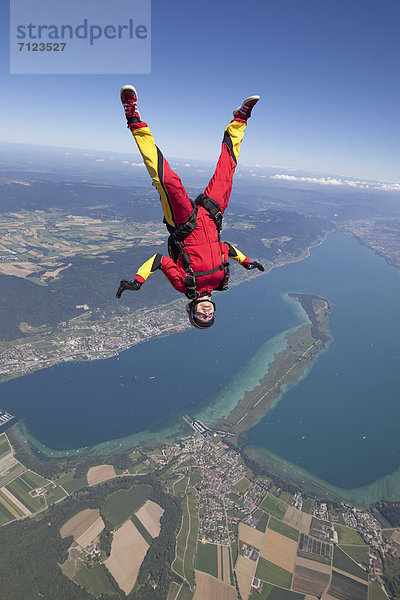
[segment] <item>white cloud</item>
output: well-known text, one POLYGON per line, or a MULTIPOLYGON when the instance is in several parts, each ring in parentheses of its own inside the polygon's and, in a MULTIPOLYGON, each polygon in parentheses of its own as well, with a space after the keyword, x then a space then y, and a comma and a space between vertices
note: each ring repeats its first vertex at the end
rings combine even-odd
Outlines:
POLYGON ((96 159, 95 162, 104 162, 104 159, 96 159))
POLYGON ((347 186, 359 189, 367 189, 389 191, 400 191, 400 183, 390 183, 367 181, 347 179, 343 179, 335 177, 322 177, 300 176, 281 174, 277 174, 270 176, 270 179, 293 182, 332 186, 347 186))

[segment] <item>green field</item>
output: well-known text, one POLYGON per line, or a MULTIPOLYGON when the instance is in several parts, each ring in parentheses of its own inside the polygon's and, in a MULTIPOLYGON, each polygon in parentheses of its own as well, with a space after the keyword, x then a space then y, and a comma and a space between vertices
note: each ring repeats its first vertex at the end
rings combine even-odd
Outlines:
POLYGON ((360 567, 348 556, 339 547, 335 547, 334 550, 333 562, 333 566, 339 569, 366 581, 368 581, 368 574, 365 570, 360 567))
POLYGON ((176 600, 192 600, 193 596, 193 591, 192 593, 187 585, 183 585, 180 591, 178 596, 177 596, 176 600))
POLYGON ((68 472, 57 479, 57 484, 61 485, 69 494, 71 494, 84 488, 88 486, 86 475, 76 478, 74 478, 74 472, 68 472))
POLYGON ((181 479, 176 482, 175 483, 173 487, 174 493, 174 495, 184 494, 188 483, 189 478, 187 476, 183 476, 182 479, 181 479))
POLYGON ((260 557, 258 564, 255 576, 256 577, 273 584, 286 588, 290 588, 292 580, 292 574, 278 566, 260 557))
POLYGON ((268 597, 268 600, 304 600, 305 596, 304 594, 298 593, 280 588, 275 586, 268 597))
POLYGON ((62 498, 66 497, 66 495, 63 489, 58 486, 54 487, 50 486, 47 489, 46 496, 45 494, 46 501, 48 505, 49 506, 62 499, 62 498))
POLYGON ((111 595, 116 593, 109 580, 106 569, 103 565, 97 563, 90 567, 82 564, 78 569, 73 578, 76 583, 87 590, 91 594, 97 598, 98 597, 106 593, 111 595))
POLYGON ((20 477, 20 479, 26 482, 30 487, 30 489, 35 489, 45 487, 51 482, 40 475, 29 470, 26 470, 20 477))
POLYGON ((299 531, 292 527, 280 521, 273 517, 271 517, 268 524, 268 528, 273 530, 297 542, 299 538, 299 531))
POLYGON ((244 492, 245 491, 249 488, 250 484, 249 480, 245 477, 243 477, 233 485, 233 488, 240 492, 244 492))
POLYGON ((309 514, 311 513, 311 511, 313 503, 312 499, 307 498, 303 500, 302 508, 302 512, 309 514))
POLYGON ((213 544, 205 544, 199 543, 196 556, 196 569, 203 572, 207 573, 215 577, 219 576, 218 575, 217 554, 217 545, 213 544))
POLYGON ((21 476, 8 484, 7 484, 6 488, 23 504, 33 513, 45 508, 46 504, 43 496, 38 497, 34 498, 29 495, 29 492, 31 489, 25 481, 21 480, 21 476))
POLYGON ((331 584, 328 590, 328 594, 332 595, 339 600, 367 600, 368 596, 368 587, 365 585, 355 580, 334 571, 332 571, 332 577, 331 584))
POLYGON ((268 514, 261 511, 260 510, 261 514, 260 519, 256 526, 256 529, 262 532, 265 532, 268 524, 269 516, 268 514))
POLYGON ((182 501, 182 524, 176 542, 176 556, 172 565, 173 569, 185 579, 193 589, 194 583, 194 559, 197 551, 198 517, 193 496, 189 495, 182 501))
POLYGON ((2 505, 0 501, 0 526, 10 521, 15 519, 16 517, 9 512, 3 504, 2 505))
POLYGON ((191 494, 188 498, 188 503, 190 518, 190 531, 187 540, 187 544, 184 559, 184 571, 186 579, 192 590, 195 582, 194 571, 194 562, 197 550, 198 522, 199 524, 197 512, 194 502, 194 498, 191 494))
POLYGON ((200 470, 198 469, 193 469, 190 476, 190 484, 191 486, 195 486, 199 484, 200 483, 202 479, 202 475, 200 470))
POLYGON ((338 534, 338 540, 339 544, 361 545, 365 545, 365 543, 357 531, 353 529, 340 525, 334 523, 334 527, 338 534))
POLYGON ((181 586, 177 583, 173 581, 170 585, 169 592, 167 598, 167 600, 175 600, 180 587, 181 586))
POLYGON ((383 591, 379 584, 375 582, 371 582, 369 585, 368 596, 368 600, 387 600, 387 596, 386 595, 383 591))
POLYGON ((363 546, 342 546, 342 550, 348 554, 356 563, 361 564, 367 567, 369 566, 369 547, 365 545, 363 546))
POLYGON ((272 516, 273 516, 281 520, 284 516, 288 507, 288 505, 271 495, 267 494, 263 501, 260 508, 272 516))
POLYGON ((1 458, 10 452, 10 447, 6 436, 4 433, 0 435, 0 458, 1 458))
POLYGON ((266 600, 270 598, 270 595, 274 587, 273 585, 266 582, 263 582, 262 586, 262 590, 261 593, 255 592, 253 594, 250 598, 257 598, 257 600, 266 600))
POLYGON ((133 486, 127 490, 121 490, 114 493, 107 497, 102 507, 106 515, 116 528, 125 521, 139 509, 146 501, 149 497, 152 491, 152 487, 149 485, 138 484, 133 486))

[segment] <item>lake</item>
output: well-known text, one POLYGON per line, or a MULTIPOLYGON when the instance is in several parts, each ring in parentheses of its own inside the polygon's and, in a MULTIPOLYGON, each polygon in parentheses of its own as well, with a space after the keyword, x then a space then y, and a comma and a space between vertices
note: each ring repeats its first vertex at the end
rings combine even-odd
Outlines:
MULTIPOLYGON (((400 373, 400 272, 353 238, 343 234, 332 234, 322 245, 312 249, 309 259, 289 265, 230 289, 228 293, 216 294, 217 314, 215 326, 207 331, 194 330, 141 344, 107 360, 61 365, 1 384, 1 407, 25 419, 30 436, 36 439, 38 448, 49 454, 67 453, 95 445, 102 450, 108 447, 125 449, 151 437, 163 437, 188 431, 180 417, 187 413, 211 420, 227 413, 246 390, 254 389, 265 374, 274 355, 285 347, 285 332, 305 323, 305 315, 296 302, 288 300, 284 295, 288 291, 310 293, 325 297, 331 304, 330 327, 333 339, 328 351, 322 354, 303 379, 284 393, 277 405, 246 434, 250 442, 308 471, 312 475, 344 490, 371 485, 393 475, 400 466, 400 449, 398 441, 400 373)), ((388 483, 380 493, 388 495, 388 483)))

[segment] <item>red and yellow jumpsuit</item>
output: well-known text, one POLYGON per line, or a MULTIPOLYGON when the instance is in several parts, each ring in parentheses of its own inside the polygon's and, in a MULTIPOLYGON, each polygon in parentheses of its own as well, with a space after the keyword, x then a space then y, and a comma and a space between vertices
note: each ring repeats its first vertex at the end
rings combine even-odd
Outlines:
MULTIPOLYGON (((173 171, 157 146, 146 123, 140 122, 129 125, 153 184, 159 193, 165 220, 171 229, 187 222, 193 210, 193 204, 189 198, 178 175, 173 171)), ((197 225, 184 241, 184 251, 189 255, 191 269, 197 273, 216 269, 230 257, 244 265, 251 260, 230 244, 219 241, 219 234, 215 223, 207 210, 199 205, 197 216, 197 225)), ((227 207, 232 188, 232 181, 247 121, 235 119, 225 129, 221 152, 214 174, 204 192, 209 197, 218 203, 222 214, 227 207)), ((182 263, 182 256, 178 256, 175 263, 172 258, 156 253, 138 269, 135 279, 143 284, 150 274, 159 268, 178 292, 186 293, 185 280, 185 269, 182 263)), ((200 294, 216 290, 224 278, 224 269, 218 269, 212 273, 197 276, 197 292, 200 294)))

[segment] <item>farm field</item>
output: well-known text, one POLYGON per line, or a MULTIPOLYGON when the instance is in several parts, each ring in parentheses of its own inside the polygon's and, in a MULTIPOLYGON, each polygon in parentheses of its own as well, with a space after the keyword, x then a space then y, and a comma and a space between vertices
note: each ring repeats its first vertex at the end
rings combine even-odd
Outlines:
POLYGON ((367 567, 369 566, 369 546, 351 546, 341 545, 341 549, 353 559, 356 563, 364 565, 367 567))
POLYGON ((252 546, 259 550, 261 549, 264 539, 264 533, 258 530, 243 523, 239 523, 238 532, 238 537, 240 541, 252 546))
POLYGON ((8 440, 5 434, 3 433, 1 434, 0 435, 0 459, 4 456, 10 453, 11 453, 11 449, 9 445, 8 440))
POLYGON ((178 595, 180 589, 180 585, 177 583, 173 581, 170 585, 169 592, 167 598, 167 600, 176 600, 176 596, 178 595))
POLYGON ((172 568, 187 581, 192 589, 194 585, 194 561, 196 553, 198 529, 198 518, 196 508, 194 504, 194 500, 192 495, 187 495, 182 502, 182 519, 181 528, 178 534, 176 542, 176 554, 174 562, 172 564, 172 568))
POLYGON ((25 516, 26 513, 7 496, 0 489, 0 524, 4 524, 12 520, 25 516))
POLYGON ((46 504, 43 496, 33 497, 28 493, 32 488, 24 481, 26 480, 21 479, 22 475, 6 485, 3 491, 7 490, 21 503, 30 511, 33 513, 37 512, 46 507, 46 504))
POLYGON ((311 515, 307 514, 304 512, 300 511, 292 506, 288 506, 287 510, 284 517, 284 522, 300 531, 301 532, 307 534, 310 532, 311 523, 312 519, 311 515))
POLYGON ((302 511, 303 512, 309 514, 311 513, 311 508, 312 510, 313 503, 312 499, 308 498, 307 498, 303 500, 302 511))
POLYGON ((216 578, 218 577, 218 546, 215 544, 204 543, 199 543, 196 555, 196 563, 195 561, 197 571, 206 573, 216 578))
POLYGON ((112 595, 114 591, 104 566, 97 563, 89 567, 85 565, 81 564, 72 579, 79 585, 87 590, 91 594, 97 597, 105 593, 112 595))
POLYGON ((127 594, 132 590, 136 582, 140 567, 149 547, 147 543, 137 530, 132 521, 128 520, 114 533, 111 548, 111 553, 104 564, 117 582, 120 588, 127 594))
POLYGON ((237 600, 236 592, 234 587, 221 581, 210 575, 202 572, 196 571, 195 575, 196 583, 196 589, 192 600, 237 600))
POLYGON ((87 477, 87 481, 89 486, 94 485, 107 480, 116 476, 116 473, 113 465, 100 465, 92 467, 88 470, 87 477))
POLYGON ((333 571, 331 583, 328 590, 328 594, 339 600, 367 600, 368 596, 368 587, 365 585, 340 573, 333 571))
POLYGON ((338 536, 338 540, 339 544, 360 545, 365 545, 364 541, 356 530, 341 525, 335 524, 334 527, 337 532, 338 536))
POLYGON ((135 514, 145 528, 150 534, 152 538, 155 538, 159 535, 161 528, 160 522, 161 518, 164 513, 164 509, 154 502, 147 500, 146 502, 135 514))
POLYGON ((65 523, 64 523, 60 529, 60 534, 62 538, 72 536, 76 541, 95 525, 99 518, 101 520, 99 509, 84 509, 76 514, 65 523))
POLYGON ((152 486, 140 484, 138 485, 134 485, 127 490, 120 490, 107 497, 102 507, 106 516, 108 517, 115 527, 117 527, 124 522, 144 504, 152 492, 152 486))
POLYGON ((240 594, 243 600, 247 600, 249 596, 252 582, 255 572, 256 567, 256 563, 246 558, 241 555, 239 555, 237 559, 235 567, 236 577, 237 583, 239 588, 240 594))
POLYGON ((180 495, 185 493, 189 479, 187 476, 183 476, 183 477, 175 482, 174 481, 173 487, 173 491, 174 495, 180 495))
MULTIPOLYGON (((265 596, 269 600, 304 600, 305 596, 302 594, 297 593, 292 591, 277 587, 273 587, 269 594, 265 596)), ((261 594, 261 597, 257 600, 264 600, 264 598, 261 594)))
MULTIPOLYGON (((297 542, 271 529, 267 529, 260 555, 265 560, 274 564, 288 572, 293 573, 296 558, 297 548, 297 542)), ((275 583, 273 580, 271 583, 275 583)))
POLYGON ((273 584, 286 588, 290 589, 292 581, 292 573, 291 573, 267 560, 260 558, 257 567, 256 573, 255 575, 256 577, 273 584))
POLYGON ((250 485, 250 484, 249 480, 245 477, 241 477, 243 478, 241 479, 234 484, 233 487, 234 488, 239 492, 243 492, 247 490, 250 485))
POLYGON ((268 524, 268 528, 279 533, 280 533, 286 537, 291 539, 297 542, 299 538, 299 531, 296 529, 273 517, 271 517, 268 524))
POLYGON ((387 597, 378 583, 374 581, 369 584, 368 593, 368 600, 387 600, 387 597))
POLYGON ((260 519, 256 526, 256 529, 264 533, 266 529, 268 524, 269 516, 268 514, 260 510, 261 514, 259 518, 260 519))
MULTIPOLYGON (((328 572, 323 572, 319 570, 308 568, 297 563, 293 579, 293 588, 294 590, 315 596, 321 596, 328 586, 330 581, 331 574, 329 568, 328 572)), ((312 561, 307 561, 308 563, 312 561)))
POLYGON ((268 513, 270 515, 282 520, 289 506, 277 498, 268 493, 264 499, 261 505, 261 509, 268 513))
POLYGON ((355 576, 367 582, 368 580, 368 574, 365 570, 360 567, 342 550, 338 547, 334 548, 333 562, 333 566, 337 569, 345 572, 355 576))
POLYGON ((72 266, 68 259, 76 255, 93 256, 106 252, 148 243, 160 243, 165 240, 163 228, 159 223, 148 225, 110 219, 98 219, 86 216, 71 215, 59 210, 49 210, 36 214, 26 211, 2 214, 0 220, 0 235, 2 239, 2 253, 4 257, 0 264, 1 274, 23 277, 34 274, 33 282, 42 283, 55 278, 62 271, 72 266))

